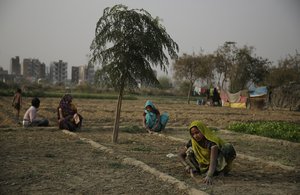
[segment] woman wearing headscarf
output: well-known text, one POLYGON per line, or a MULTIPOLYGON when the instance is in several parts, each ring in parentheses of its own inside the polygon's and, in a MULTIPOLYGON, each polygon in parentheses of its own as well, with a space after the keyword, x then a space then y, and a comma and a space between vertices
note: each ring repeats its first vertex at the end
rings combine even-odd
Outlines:
POLYGON ((69 94, 67 94, 63 96, 63 97, 60 101, 58 109, 57 107, 58 113, 58 118, 59 128, 62 129, 66 129, 72 131, 73 131, 77 130, 81 128, 82 120, 83 119, 82 116, 77 113, 77 109, 75 105, 72 102, 73 97, 69 94))
POLYGON ((192 174, 195 173, 204 174, 205 172, 206 175, 203 181, 207 184, 212 184, 212 177, 222 172, 226 174, 231 170, 232 162, 236 158, 236 153, 232 145, 228 143, 225 143, 222 139, 215 135, 213 131, 207 127, 200 121, 193 121, 189 127, 189 131, 191 138, 179 155, 181 161, 185 167, 186 171, 192 174))
POLYGON ((144 107, 143 118, 143 125, 146 130, 150 133, 154 132, 158 132, 164 129, 168 121, 169 117, 168 113, 165 112, 161 115, 159 111, 150 100, 147 100, 144 107))

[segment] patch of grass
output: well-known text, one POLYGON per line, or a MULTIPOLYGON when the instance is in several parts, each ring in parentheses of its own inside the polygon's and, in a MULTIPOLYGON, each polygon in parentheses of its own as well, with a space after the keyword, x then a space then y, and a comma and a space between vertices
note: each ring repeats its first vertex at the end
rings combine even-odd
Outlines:
POLYGON ((139 146, 131 149, 133 150, 131 151, 137 151, 146 152, 150 152, 151 150, 151 148, 144 146, 139 146))
POLYGON ((46 153, 45 156, 45 157, 50 158, 55 158, 56 156, 55 155, 50 153, 46 153))
POLYGON ((126 168, 126 165, 124 165, 118 162, 111 162, 113 163, 109 163, 108 165, 110 168, 114 168, 119 169, 126 168))
POLYGON ((20 178, 25 181, 26 180, 36 179, 41 177, 41 172, 40 174, 38 170, 30 170, 25 173, 23 174, 25 175, 21 175, 20 178))
POLYGON ((79 144, 85 144, 87 143, 81 140, 78 140, 74 143, 79 144))
POLYGON ((95 149, 93 149, 92 152, 93 154, 98 155, 103 155, 103 151, 95 149))
POLYGON ((135 144, 140 143, 134 140, 128 139, 126 140, 122 140, 124 141, 119 142, 119 144, 135 144))
MULTIPOLYGON (((77 99, 100 99, 117 100, 118 98, 118 94, 106 94, 88 93, 72 93, 72 96, 77 99)), ((49 92, 45 92, 45 96, 48 97, 53 97, 60 98, 66 93, 49 92)), ((123 98, 123 100, 135 100, 137 99, 136 96, 130 95, 125 95, 123 98)))
POLYGON ((232 131, 245 133, 268 137, 277 139, 281 139, 299 143, 300 141, 300 124, 291 123, 285 122, 264 121, 261 121, 257 122, 251 122, 243 123, 239 122, 230 124, 227 128, 232 131))
POLYGON ((147 132, 142 128, 138 126, 134 125, 132 126, 126 126, 122 128, 121 127, 121 131, 129 133, 140 133, 147 132))
MULTIPOLYGON (((86 93, 82 92, 80 93, 72 93, 72 96, 77 99, 100 99, 113 100, 117 100, 118 98, 118 94, 102 93, 101 94, 97 93, 86 93)), ((48 91, 36 89, 37 90, 32 90, 25 92, 23 92, 23 96, 26 97, 34 97, 61 98, 66 93, 64 92, 48 91)), ((0 96, 13 96, 14 92, 14 91, 10 89, 8 90, 0 90, 0 96)), ((123 96, 123 100, 136 100, 138 99, 135 95, 129 94, 123 96)))

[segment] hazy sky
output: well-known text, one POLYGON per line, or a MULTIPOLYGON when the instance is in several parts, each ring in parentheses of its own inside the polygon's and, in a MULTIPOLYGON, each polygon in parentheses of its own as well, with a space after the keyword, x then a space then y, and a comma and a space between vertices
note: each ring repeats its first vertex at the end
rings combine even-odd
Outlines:
POLYGON ((130 8, 144 8, 154 17, 158 16, 161 20, 167 31, 178 44, 180 49, 180 54, 185 53, 199 52, 201 47, 207 53, 211 53, 224 44, 225 41, 235 41, 240 46, 246 45, 255 47, 257 55, 275 62, 289 54, 295 54, 296 49, 300 52, 300 0, 294 0, 125 0, 121 1, 111 0, 0 0, 0 64, 4 69, 9 70, 11 56, 20 56, 21 62, 25 58, 37 58, 48 66, 53 61, 63 60, 68 63, 69 72, 72 66, 86 65, 88 61, 89 47, 93 38, 96 23, 103 13, 103 9, 120 3, 126 5, 130 8))

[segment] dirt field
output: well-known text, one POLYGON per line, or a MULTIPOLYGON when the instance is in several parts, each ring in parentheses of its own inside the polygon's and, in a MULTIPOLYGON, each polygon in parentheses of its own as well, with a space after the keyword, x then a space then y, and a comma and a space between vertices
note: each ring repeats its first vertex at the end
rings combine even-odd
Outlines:
MULTIPOLYGON (((154 102, 161 112, 166 111, 171 115, 167 128, 160 134, 149 134, 138 129, 141 125, 141 116, 145 99, 123 101, 121 116, 121 131, 119 135, 118 144, 111 144, 112 129, 116 100, 103 100, 73 99, 84 119, 83 128, 75 134, 70 134, 65 131, 58 130, 56 126, 56 108, 60 99, 52 98, 41 98, 40 117, 47 117, 50 121, 50 128, 22 128, 15 119, 13 110, 11 106, 11 98, 0 97, 0 139, 1 143, 0 156, 0 194, 184 194, 205 192, 209 194, 300 194, 300 159, 299 154, 300 144, 284 141, 230 132, 226 130, 228 123, 236 121, 256 121, 260 120, 291 121, 300 123, 300 113, 287 111, 270 111, 250 110, 200 106, 193 104, 188 105, 178 100, 155 99, 154 102), (176 156, 179 150, 189 138, 186 128, 192 120, 201 120, 210 126, 220 128, 218 132, 220 136, 234 145, 238 154, 233 170, 229 176, 215 176, 213 186, 207 186, 201 183, 203 176, 197 176, 195 181, 185 172, 176 156), (188 191, 192 188, 196 191, 188 191), (136 164, 130 161, 139 162, 136 164)), ((30 104, 30 98, 24 98, 21 117, 30 104)))

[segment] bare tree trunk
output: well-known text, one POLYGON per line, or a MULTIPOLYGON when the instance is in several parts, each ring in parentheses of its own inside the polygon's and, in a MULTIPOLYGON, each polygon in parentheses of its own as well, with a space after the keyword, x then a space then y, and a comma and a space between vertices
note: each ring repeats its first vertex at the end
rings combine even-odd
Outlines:
POLYGON ((225 76, 222 80, 221 88, 224 89, 225 76))
POLYGON ((123 83, 120 89, 118 99, 118 103, 116 109, 115 119, 113 132, 112 141, 113 143, 117 143, 119 128, 120 115, 121 111, 122 101, 124 88, 124 84, 123 83))
POLYGON ((190 104, 190 97, 192 86, 193 82, 192 84, 192 81, 190 81, 190 84, 188 92, 188 104, 190 104))

